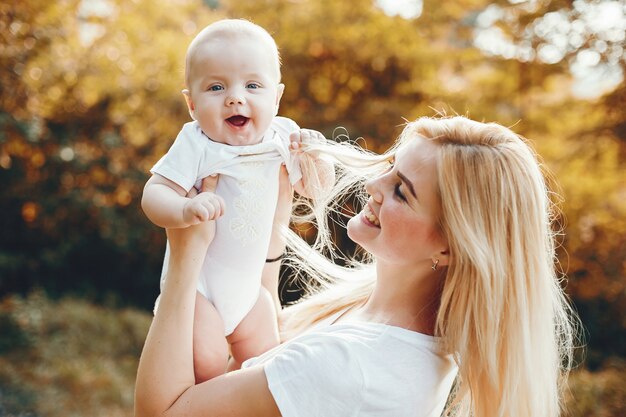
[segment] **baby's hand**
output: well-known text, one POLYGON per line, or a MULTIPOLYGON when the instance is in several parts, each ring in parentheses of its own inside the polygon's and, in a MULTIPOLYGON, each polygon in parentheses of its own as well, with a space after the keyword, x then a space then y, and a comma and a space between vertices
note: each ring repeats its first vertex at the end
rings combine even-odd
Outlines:
POLYGON ((295 131, 290 134, 290 145, 292 152, 298 153, 302 153, 302 145, 305 145, 315 143, 322 143, 326 140, 323 135, 319 132, 314 130, 306 129, 300 129, 299 131, 295 131))
POLYGON ((193 225, 206 221, 215 220, 223 215, 225 205, 224 201, 221 197, 214 193, 217 183, 217 176, 205 178, 202 183, 202 189, 199 194, 193 187, 187 196, 189 199, 185 204, 183 208, 183 219, 186 224, 193 225))
POLYGON ((294 188, 300 195, 317 200, 322 197, 327 195, 334 185, 335 179, 335 172, 333 163, 321 158, 319 151, 311 149, 308 145, 322 144, 327 141, 320 132, 314 130, 302 129, 290 134, 290 146, 292 154, 296 154, 299 158, 300 167, 302 172, 302 179, 294 184, 294 188))

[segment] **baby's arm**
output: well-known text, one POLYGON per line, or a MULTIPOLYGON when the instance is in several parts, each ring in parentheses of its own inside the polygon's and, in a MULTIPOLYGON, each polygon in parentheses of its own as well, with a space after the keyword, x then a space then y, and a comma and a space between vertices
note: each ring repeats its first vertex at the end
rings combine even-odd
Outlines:
POLYGON ((326 140, 320 132, 307 129, 301 129, 290 134, 290 143, 291 151, 295 153, 300 153, 301 161, 302 179, 294 184, 294 190, 299 194, 308 198, 314 198, 325 195, 332 187, 335 181, 335 176, 334 165, 330 162, 320 158, 316 152, 312 152, 302 151, 302 147, 306 149, 306 145, 310 143, 322 143, 326 140), (306 162, 304 158, 310 158, 306 162))
POLYGON ((190 198, 186 197, 187 192, 179 185, 158 174, 154 174, 145 185, 141 203, 143 209, 147 217, 156 225, 166 228, 182 228, 202 222, 219 218, 223 213, 224 205, 223 199, 213 192, 203 192, 190 198))

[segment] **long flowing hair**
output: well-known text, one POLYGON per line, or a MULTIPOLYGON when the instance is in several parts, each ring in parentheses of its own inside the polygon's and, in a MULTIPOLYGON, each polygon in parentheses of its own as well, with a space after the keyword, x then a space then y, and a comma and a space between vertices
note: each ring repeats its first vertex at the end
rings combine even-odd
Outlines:
MULTIPOLYGON (((391 158, 398 147, 419 135, 438 144, 437 187, 441 210, 439 222, 450 248, 450 261, 443 285, 435 332, 441 339, 445 349, 453 354, 459 368, 458 389, 450 407, 456 416, 497 417, 557 417, 560 413, 561 388, 572 364, 577 319, 564 293, 556 267, 555 235, 561 231, 554 226, 557 214, 542 165, 527 141, 507 128, 494 123, 482 123, 457 116, 437 118, 422 118, 407 124, 396 144, 384 155, 375 155, 346 144, 328 144, 315 149, 336 159, 338 172, 336 188, 327 199, 331 211, 338 211, 337 203, 345 193, 359 191, 357 198, 364 202, 363 182, 385 169, 385 161, 391 158)), ((370 257, 344 260, 348 266, 338 266, 317 251, 330 240, 318 237, 318 250, 313 250, 291 233, 288 243, 295 254, 291 265, 312 279, 309 295, 293 307, 284 325, 284 335, 288 337, 337 311, 364 302, 372 291, 375 280, 375 260, 370 257)), ((321 233, 328 233, 328 226, 321 226, 321 233)))

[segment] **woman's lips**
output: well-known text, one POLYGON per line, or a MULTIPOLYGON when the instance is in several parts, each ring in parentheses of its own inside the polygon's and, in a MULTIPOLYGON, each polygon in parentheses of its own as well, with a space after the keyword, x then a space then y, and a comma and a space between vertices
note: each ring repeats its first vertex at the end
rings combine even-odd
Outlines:
POLYGON ((366 223, 375 227, 380 227, 380 222, 369 206, 370 205, 365 205, 365 206, 362 211, 363 218, 366 223))

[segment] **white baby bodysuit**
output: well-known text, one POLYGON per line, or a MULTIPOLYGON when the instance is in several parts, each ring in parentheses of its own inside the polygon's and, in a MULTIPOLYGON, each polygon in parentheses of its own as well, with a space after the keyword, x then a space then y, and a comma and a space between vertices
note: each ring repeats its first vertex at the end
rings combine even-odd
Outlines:
MULTIPOLYGON (((225 214, 216 221, 216 235, 208 250, 198 283, 198 289, 216 308, 224 322, 226 336, 231 333, 255 304, 260 291, 262 270, 265 262, 278 195, 279 173, 281 162, 286 164, 291 184, 296 183, 302 176, 297 158, 292 157, 289 151, 289 134, 300 128, 292 120, 282 117, 276 117, 260 143, 247 146, 232 146, 211 141, 201 130, 197 122, 186 123, 169 150, 154 166, 150 172, 167 178, 188 191, 194 186, 199 189, 202 179, 211 174, 220 174, 216 192, 225 200, 225 214)), ((165 279, 169 255, 169 245, 166 250, 161 282, 165 279)))

